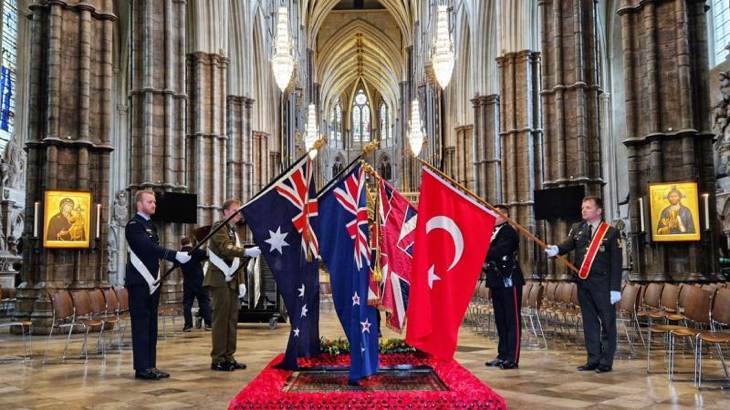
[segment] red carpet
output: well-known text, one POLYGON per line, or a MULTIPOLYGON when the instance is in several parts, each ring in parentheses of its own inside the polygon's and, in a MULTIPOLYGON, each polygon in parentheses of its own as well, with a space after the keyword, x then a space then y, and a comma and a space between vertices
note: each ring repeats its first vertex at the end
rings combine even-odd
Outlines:
MULTIPOLYGON (((397 390, 398 386, 393 388, 378 384, 388 380, 388 376, 374 376, 362 381, 358 391, 332 391, 333 384, 342 383, 342 390, 354 389, 346 384, 347 380, 346 373, 341 376, 339 381, 334 381, 332 377, 326 380, 328 388, 318 391, 310 386, 306 393, 284 392, 305 383, 311 378, 305 376, 286 384, 294 372, 276 369, 272 367, 281 361, 283 354, 277 357, 248 385, 231 401, 229 409, 300 409, 353 408, 357 409, 376 408, 429 408, 433 409, 454 408, 507 409, 506 403, 503 398, 497 394, 454 360, 448 361, 440 361, 421 353, 387 354, 379 356, 381 368, 403 365, 426 366, 431 368, 441 383, 432 383, 428 377, 418 376, 415 386, 422 386, 421 390, 397 390), (447 389, 439 391, 438 386, 447 389)), ((300 365, 304 370, 324 366, 349 366, 349 355, 336 355, 323 354, 317 357, 300 359, 300 365)))

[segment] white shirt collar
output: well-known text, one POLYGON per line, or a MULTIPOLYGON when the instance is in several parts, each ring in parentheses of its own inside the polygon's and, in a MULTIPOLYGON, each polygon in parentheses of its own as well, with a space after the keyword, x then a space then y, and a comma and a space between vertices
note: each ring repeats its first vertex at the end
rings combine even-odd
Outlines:
POLYGON ((139 215, 144 219, 148 221, 150 220, 150 217, 146 215, 139 212, 137 212, 137 215, 139 215))

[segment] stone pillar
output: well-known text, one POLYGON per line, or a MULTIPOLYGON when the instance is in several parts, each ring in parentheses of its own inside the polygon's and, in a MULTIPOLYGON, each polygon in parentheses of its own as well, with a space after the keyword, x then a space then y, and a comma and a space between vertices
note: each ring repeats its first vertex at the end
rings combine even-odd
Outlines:
POLYGON ((86 289, 108 286, 104 249, 107 243, 106 224, 109 214, 105 205, 102 209, 100 239, 95 236, 95 203, 109 204, 109 158, 112 150, 110 129, 112 74, 112 31, 116 16, 112 13, 112 0, 90 0, 83 3, 56 0, 35 2, 30 6, 32 31, 29 119, 28 138, 25 145, 28 155, 28 170, 26 182, 25 211, 26 219, 24 237, 22 278, 15 315, 18 319, 33 319, 35 330, 41 333, 47 330, 53 312, 47 292, 59 289, 86 289), (91 192, 91 232, 85 232, 91 239, 89 249, 45 249, 42 244, 44 214, 34 214, 34 202, 43 202, 44 190, 75 190, 91 192), (35 223, 39 226, 39 237, 33 237, 35 223))
POLYGON ((227 185, 226 181, 228 153, 226 114, 226 86, 228 59, 220 55, 200 52, 187 55, 188 78, 187 85, 189 102, 188 106, 187 137, 187 172, 189 183, 189 191, 197 194, 198 208, 198 226, 211 225, 221 217, 220 209, 226 198, 227 185))
POLYGON ((253 192, 257 193, 269 182, 271 175, 270 177, 269 169, 271 166, 269 162, 270 157, 269 152, 269 135, 263 132, 254 131, 252 134, 253 160, 253 192))
MULTIPOLYGON (((544 130, 545 178, 543 188, 557 188, 573 186, 583 186, 587 195, 602 195, 600 139, 600 113, 599 96, 601 92, 598 75, 598 52, 596 0, 559 1, 555 0, 540 0, 541 33, 542 107, 544 130)), ((566 237, 572 223, 564 220, 546 221, 546 243, 559 243, 566 237)), ((548 265, 549 276, 553 277, 566 271, 563 265, 552 259, 548 265)))
POLYGON ((501 154, 499 130, 499 95, 494 94, 486 96, 477 97, 471 100, 474 108, 474 141, 473 145, 474 149, 475 185, 475 192, 491 204, 498 204, 502 202, 501 169, 501 154))
POLYGON ((656 225, 649 210, 648 184, 653 183, 680 181, 697 181, 699 193, 710 193, 710 203, 715 203, 715 174, 713 169, 712 134, 709 129, 709 92, 705 1, 688 1, 624 0, 618 12, 621 19, 626 87, 627 136, 624 142, 628 150, 629 182, 632 250, 633 258, 630 274, 632 280, 660 281, 671 280, 680 281, 713 279, 719 271, 717 238, 713 233, 717 221, 715 207, 710 207, 710 230, 704 230, 705 221, 701 198, 699 202, 701 241, 691 242, 651 242, 651 233, 640 233, 638 198, 645 198, 645 227, 648 232, 656 225))
POLYGON ((473 125, 468 125, 455 128, 456 138, 454 160, 454 175, 456 180, 464 186, 471 190, 474 190, 474 177, 473 154, 472 138, 473 125))
MULTIPOLYGON (((131 5, 131 68, 129 100, 130 135, 129 174, 130 206, 134 212, 134 194, 141 189, 182 192, 187 190, 186 167, 186 143, 185 132, 187 96, 185 92, 185 40, 186 0, 132 0, 131 5)), ((162 246, 173 249, 179 249, 179 239, 186 233, 181 224, 166 223, 158 225, 162 246)), ((178 269, 164 282, 162 292, 163 300, 181 298, 182 278, 178 269)), ((161 265, 162 272, 171 265, 164 261, 161 265)))
POLYGON ((251 122, 251 108, 254 101, 246 97, 228 96, 227 117, 227 133, 228 137, 227 158, 227 179, 226 198, 240 198, 243 202, 252 197, 253 182, 252 177, 253 168, 252 159, 252 142, 250 126, 251 122))
MULTIPOLYGON (((496 59, 500 72, 500 141, 502 172, 502 202, 510 209, 510 217, 535 234, 540 235, 534 216, 534 190, 542 185, 541 159, 542 155, 542 131, 540 127, 539 97, 540 53, 527 50, 518 52, 508 53, 496 59)), ((542 255, 534 243, 523 239, 520 244, 520 261, 526 276, 535 273, 542 255)))

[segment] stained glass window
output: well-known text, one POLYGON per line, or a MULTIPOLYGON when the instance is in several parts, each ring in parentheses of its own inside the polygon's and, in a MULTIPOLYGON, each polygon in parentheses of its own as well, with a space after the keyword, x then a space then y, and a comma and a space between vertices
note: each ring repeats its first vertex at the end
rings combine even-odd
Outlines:
POLYGON ((352 117, 353 138, 355 142, 366 143, 370 141, 371 137, 371 114, 367 97, 363 90, 361 88, 356 94, 353 102, 352 117))
POLYGON ((15 101, 18 24, 18 12, 16 0, 3 0, 2 29, 2 34, 1 43, 2 49, 0 81, 0 152, 2 152, 11 138, 14 131, 15 101))

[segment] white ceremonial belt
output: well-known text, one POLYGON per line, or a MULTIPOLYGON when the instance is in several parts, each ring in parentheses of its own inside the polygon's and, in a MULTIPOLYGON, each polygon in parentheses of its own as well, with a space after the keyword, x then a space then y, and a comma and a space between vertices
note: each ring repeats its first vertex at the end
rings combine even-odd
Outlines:
POLYGON ((155 284, 155 283, 159 277, 159 271, 157 277, 153 277, 149 270, 133 251, 130 249, 129 251, 130 255, 130 259, 131 263, 134 267, 142 276, 148 284, 150 291, 149 290, 150 295, 154 293, 160 286, 159 282, 155 284))
POLYGON ((218 269, 222 271, 225 276, 226 283, 232 281, 234 273, 238 270, 240 263, 240 258, 234 258, 232 265, 228 266, 223 259, 218 256, 208 248, 208 253, 210 262, 214 264, 218 269))

